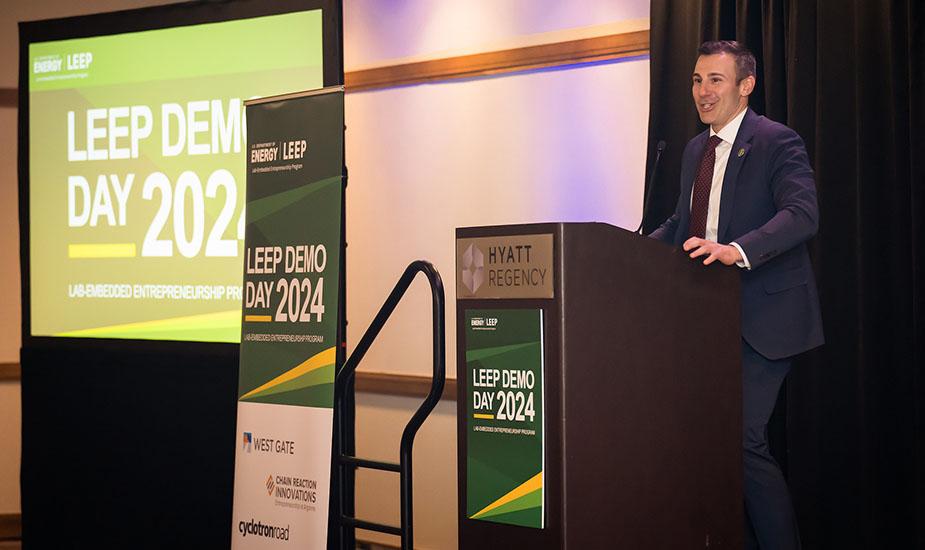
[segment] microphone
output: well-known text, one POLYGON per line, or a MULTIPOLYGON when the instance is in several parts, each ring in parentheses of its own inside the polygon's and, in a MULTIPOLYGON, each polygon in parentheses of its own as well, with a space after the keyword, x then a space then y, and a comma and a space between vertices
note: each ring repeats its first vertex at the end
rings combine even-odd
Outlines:
POLYGON ((648 212, 648 209, 651 199, 652 190, 654 186, 654 182, 661 154, 666 149, 666 143, 664 140, 660 140, 656 146, 656 158, 653 165, 653 170, 650 179, 647 193, 644 201, 642 218, 639 226, 635 232, 641 234, 642 232, 644 221, 648 212))

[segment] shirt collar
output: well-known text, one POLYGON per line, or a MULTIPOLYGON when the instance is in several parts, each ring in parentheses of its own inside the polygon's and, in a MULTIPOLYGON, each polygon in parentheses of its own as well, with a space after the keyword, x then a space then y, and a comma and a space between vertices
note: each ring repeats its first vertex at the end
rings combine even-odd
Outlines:
POLYGON ((725 142, 729 143, 731 145, 733 144, 748 108, 746 108, 727 124, 717 133, 710 126, 710 136, 717 135, 725 142))

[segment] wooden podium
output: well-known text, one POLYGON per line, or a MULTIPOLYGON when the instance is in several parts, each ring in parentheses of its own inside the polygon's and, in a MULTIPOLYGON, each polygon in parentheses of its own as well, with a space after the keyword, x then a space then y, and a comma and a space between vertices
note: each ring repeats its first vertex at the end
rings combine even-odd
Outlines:
POLYGON ((741 425, 741 328, 740 283, 737 269, 718 265, 704 266, 678 248, 602 223, 552 223, 457 229, 457 321, 459 549, 511 548, 584 550, 598 548, 654 549, 743 548, 743 497, 741 425), (467 398, 474 380, 467 374, 465 316, 467 310, 542 309, 545 433, 543 479, 545 527, 532 528, 467 518, 467 398), (501 266, 499 251, 533 251, 532 264, 501 266), (545 289, 532 284, 528 270, 543 267, 549 271, 545 289), (521 269, 520 288, 499 276, 501 269, 521 269), (550 257, 543 259, 543 246, 549 246, 550 257))

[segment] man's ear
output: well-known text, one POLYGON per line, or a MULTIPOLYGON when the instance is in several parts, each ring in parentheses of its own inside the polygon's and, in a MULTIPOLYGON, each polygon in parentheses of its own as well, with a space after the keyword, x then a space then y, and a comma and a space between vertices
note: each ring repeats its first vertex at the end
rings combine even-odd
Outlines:
POLYGON ((754 89, 755 83, 755 77, 749 76, 741 80, 739 84, 739 90, 741 96, 746 97, 751 94, 754 89))

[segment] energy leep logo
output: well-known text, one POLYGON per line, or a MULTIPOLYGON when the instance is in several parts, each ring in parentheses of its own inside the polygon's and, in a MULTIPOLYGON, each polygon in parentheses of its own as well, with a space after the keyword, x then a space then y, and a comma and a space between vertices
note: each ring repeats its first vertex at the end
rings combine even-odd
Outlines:
POLYGON ((463 283, 470 293, 475 293, 484 281, 484 256, 481 250, 472 243, 464 252, 462 262, 463 283))
POLYGON ((252 434, 249 432, 244 432, 243 435, 242 450, 244 450, 248 453, 252 453, 252 434))
POLYGON ((69 71, 75 70, 88 69, 93 60, 93 56, 92 52, 81 52, 79 53, 69 54, 63 58, 57 54, 40 56, 33 59, 33 74, 54 73, 65 69, 69 71))
POLYGON ((292 140, 275 142, 257 143, 251 145, 250 160, 251 164, 255 164, 273 162, 280 160, 295 160, 304 158, 305 153, 308 145, 307 140, 301 139, 299 140, 292 140))
POLYGON ((498 318, 490 317, 473 317, 470 321, 470 325, 473 330, 496 330, 498 323, 498 318))

